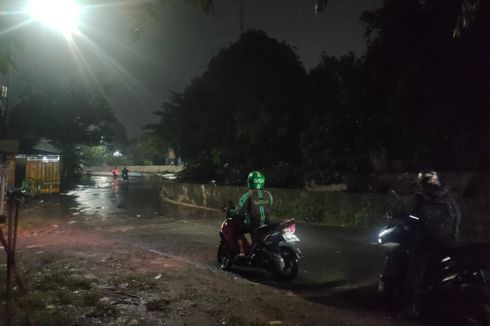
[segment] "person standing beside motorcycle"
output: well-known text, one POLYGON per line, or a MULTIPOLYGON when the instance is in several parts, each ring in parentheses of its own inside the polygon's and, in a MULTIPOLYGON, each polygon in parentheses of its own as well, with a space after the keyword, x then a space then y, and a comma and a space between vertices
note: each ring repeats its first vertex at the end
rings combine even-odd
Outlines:
POLYGON ((417 317, 419 315, 417 303, 418 293, 421 287, 426 269, 431 257, 438 254, 442 249, 452 245, 457 241, 461 220, 461 215, 460 210, 454 198, 450 193, 447 188, 443 187, 438 173, 432 170, 420 172, 417 177, 416 182, 421 185, 422 191, 417 193, 408 199, 401 210, 398 215, 403 214, 404 218, 409 220, 418 218, 414 234, 413 243, 409 256, 409 260, 407 265, 406 288, 404 307, 398 317, 405 318, 417 317))
POLYGON ((253 171, 249 173, 247 180, 248 191, 242 195, 236 208, 229 210, 229 217, 241 219, 240 227, 237 228, 236 232, 238 240, 238 244, 240 252, 239 256, 245 256, 244 238, 246 233, 252 233, 260 226, 269 224, 270 214, 273 202, 272 194, 264 189, 265 183, 265 177, 260 171, 253 171))

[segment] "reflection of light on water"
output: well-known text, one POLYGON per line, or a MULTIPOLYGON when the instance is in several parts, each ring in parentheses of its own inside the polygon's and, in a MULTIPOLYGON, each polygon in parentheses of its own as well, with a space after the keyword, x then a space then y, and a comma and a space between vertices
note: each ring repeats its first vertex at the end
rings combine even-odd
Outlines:
POLYGON ((115 193, 119 191, 119 186, 114 183, 114 182, 119 180, 113 180, 112 176, 92 176, 88 184, 84 184, 77 186, 77 189, 68 193, 68 195, 74 195, 78 204, 77 210, 81 213, 100 216, 102 220, 108 219, 107 212, 112 207, 110 203, 111 197, 114 197, 115 193))
POLYGON ((117 180, 113 180, 112 183, 112 188, 113 192, 117 194, 119 191, 119 184, 120 186, 119 180, 115 179, 117 180))
POLYGON ((75 190, 68 193, 76 204, 70 215, 78 220, 84 220, 90 223, 93 221, 103 221, 107 223, 122 216, 130 216, 134 218, 152 218, 158 215, 154 206, 158 197, 158 192, 150 193, 154 187, 142 179, 137 181, 128 182, 113 178, 111 175, 97 176, 94 175, 89 178, 85 179, 75 190))
POLYGON ((81 183, 76 186, 76 191, 84 190, 85 189, 102 188, 106 188, 110 187, 113 181, 114 181, 112 177, 104 176, 92 176, 89 178, 84 178, 81 182, 81 183))
POLYGON ((113 178, 112 177, 102 176, 95 176, 91 178, 94 183, 93 188, 107 188, 111 186, 113 178))

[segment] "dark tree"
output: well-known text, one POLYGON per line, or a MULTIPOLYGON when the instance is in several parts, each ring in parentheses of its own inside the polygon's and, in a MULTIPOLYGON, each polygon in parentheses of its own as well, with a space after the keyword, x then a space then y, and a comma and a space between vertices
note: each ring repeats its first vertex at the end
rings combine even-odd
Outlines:
POLYGON ((308 182, 313 181, 318 183, 339 182, 346 173, 363 172, 370 170, 369 153, 376 148, 376 144, 369 142, 371 130, 367 130, 368 123, 362 100, 362 90, 364 86, 362 79, 362 61, 351 54, 338 58, 330 57, 323 53, 320 64, 309 72, 308 115, 306 119, 310 124, 308 129, 302 136, 301 146, 303 153, 303 165, 308 182))
POLYGON ((160 164, 166 164, 165 160, 165 156, 168 149, 161 141, 161 140, 151 133, 145 133, 136 139, 132 140, 127 148, 125 153, 127 160, 131 165, 160 164))
POLYGON ((489 152, 482 150, 490 140, 485 121, 489 120, 490 52, 488 40, 490 29, 489 4, 482 2, 471 25, 457 39, 452 36, 456 18, 461 9, 461 1, 455 0, 401 1, 385 0, 383 8, 364 14, 363 18, 369 25, 368 33, 375 31, 375 37, 370 41, 365 61, 365 68, 368 76, 366 105, 375 122, 371 130, 383 131, 378 135, 386 140, 385 148, 391 160, 403 160, 411 167, 430 166, 440 169, 475 169, 489 164, 489 152))
MULTIPOLYGON (((302 109, 307 81, 305 70, 291 46, 268 37, 263 32, 251 31, 242 35, 239 41, 224 49, 210 61, 207 71, 200 77, 195 79, 182 94, 174 94, 171 102, 165 104, 163 111, 158 113, 161 117, 161 124, 152 127, 155 131, 160 133, 170 145, 178 150, 180 156, 191 166, 207 166, 206 172, 215 171, 213 177, 219 177, 219 173, 230 171, 244 179, 249 169, 263 169, 277 172, 291 169, 301 161, 301 153, 298 145, 300 133, 304 127, 302 109)), ((290 182, 283 180, 278 176, 269 179, 276 184, 290 182)))
POLYGON ((80 154, 78 149, 79 145, 96 145, 103 139, 109 142, 112 133, 108 124, 115 119, 112 110, 104 99, 79 85, 73 84, 55 87, 51 85, 39 85, 26 90, 19 104, 13 108, 10 123, 10 134, 17 139, 21 140, 22 147, 29 148, 42 138, 49 140, 52 145, 60 149, 63 162, 62 181, 64 185, 74 181, 79 172, 80 154))

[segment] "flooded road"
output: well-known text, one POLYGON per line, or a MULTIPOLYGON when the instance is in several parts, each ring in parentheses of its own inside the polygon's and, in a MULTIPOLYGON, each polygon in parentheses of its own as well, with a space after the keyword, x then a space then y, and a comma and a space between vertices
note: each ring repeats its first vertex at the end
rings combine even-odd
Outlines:
POLYGON ((157 190, 143 178, 136 178, 126 181, 103 176, 95 176, 88 185, 81 186, 67 194, 74 197, 75 206, 71 208, 73 218, 86 225, 103 231, 135 246, 160 252, 167 255, 179 256, 183 259, 190 260, 200 263, 206 262, 214 267, 215 257, 214 249, 216 245, 217 231, 221 221, 221 212, 186 207, 163 202, 159 199, 157 190))
POLYGON ((219 279, 230 277, 242 279, 261 284, 272 290, 283 290, 310 303, 343 311, 349 316, 363 316, 389 324, 393 322, 403 325, 438 325, 438 321, 427 320, 407 321, 396 320, 397 310, 385 302, 377 291, 377 279, 383 267, 384 257, 382 249, 375 244, 377 230, 358 229, 299 223, 296 228, 296 234, 301 240, 299 245, 303 253, 298 276, 294 281, 285 283, 276 281, 264 271, 248 268, 233 269, 229 272, 220 271, 216 261, 216 252, 219 240, 218 230, 225 216, 222 211, 180 205, 160 200, 157 186, 146 178, 131 178, 128 182, 107 176, 93 176, 88 182, 65 194, 64 206, 69 210, 69 224, 75 224, 89 232, 93 230, 104 237, 148 252, 181 261, 219 279))
MULTIPOLYGON (((334 314, 339 325, 437 325, 441 323, 418 320, 414 321, 401 321, 394 317, 398 311, 388 305, 377 292, 377 277, 383 267, 383 251, 375 243, 377 230, 367 230, 298 223, 295 234, 302 240, 299 245, 303 253, 298 276, 294 281, 285 283, 276 281, 264 271, 248 268, 235 269, 230 272, 221 271, 217 266, 216 253, 219 240, 218 232, 225 215, 222 211, 180 205, 162 201, 159 197, 157 186, 147 179, 135 178, 125 181, 106 176, 95 176, 72 191, 60 196, 44 198, 50 205, 44 205, 42 199, 25 209, 34 223, 42 221, 41 231, 25 230, 25 237, 31 241, 25 251, 42 246, 49 247, 38 238, 42 233, 62 256, 73 258, 78 264, 80 257, 95 258, 95 263, 87 264, 88 276, 95 270, 109 268, 103 274, 110 272, 133 275, 136 266, 149 269, 156 267, 152 272, 152 279, 166 275, 165 289, 171 289, 178 300, 175 308, 178 313, 183 304, 212 305, 199 311, 215 317, 215 308, 230 316, 230 310, 221 307, 228 302, 243 302, 252 305, 259 299, 267 307, 263 316, 280 316, 284 319, 290 312, 294 301, 300 308, 300 318, 318 320, 314 325, 321 325, 325 314, 334 314), (173 268, 185 269, 186 273, 172 273, 173 268), (70 234, 78 235, 78 241, 71 242, 70 234), (71 251, 65 251, 65 244, 72 247, 71 251), (268 299, 262 299, 262 293, 267 293, 268 299), (50 210, 54 222, 49 222, 50 210)), ((237 313, 241 317, 248 315, 248 310, 237 313)), ((167 306, 172 301, 164 297, 167 306)), ((113 282, 113 278, 109 276, 107 283, 113 282)))
MULTIPOLYGON (((75 204, 70 209, 73 220, 87 227, 94 228, 121 241, 143 249, 182 259, 201 268, 216 269, 216 250, 218 243, 218 230, 223 218, 223 212, 182 206, 163 202, 159 199, 157 190, 142 178, 135 178, 125 181, 104 176, 93 176, 89 183, 66 194, 73 197, 75 204)), ((371 231, 303 224, 299 223, 296 230, 304 256, 300 262, 300 270, 298 278, 291 283, 283 284, 273 281, 261 271, 242 270, 236 271, 240 275, 258 282, 287 289, 312 301, 350 306, 360 306, 365 309, 378 303, 375 286, 383 261, 383 251, 374 245, 375 232, 371 231)))

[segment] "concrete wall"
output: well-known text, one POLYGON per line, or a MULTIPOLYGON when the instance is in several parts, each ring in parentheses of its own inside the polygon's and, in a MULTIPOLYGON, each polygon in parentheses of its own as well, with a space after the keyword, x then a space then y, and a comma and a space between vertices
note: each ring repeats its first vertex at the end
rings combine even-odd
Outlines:
MULTIPOLYGON (((151 165, 149 166, 126 166, 129 172, 144 173, 154 174, 169 173, 177 173, 183 170, 183 165, 151 165)), ((90 170, 95 173, 98 172, 111 172, 113 166, 96 166, 85 169, 90 170)), ((119 166, 120 170, 125 166, 119 166)))
MULTIPOLYGON (((384 222, 382 216, 386 210, 392 208, 396 201, 392 195, 379 193, 360 193, 307 191, 294 189, 269 189, 274 197, 274 216, 282 218, 295 218, 302 221, 342 226, 367 228, 381 226, 384 222)), ((230 200, 236 203, 240 197, 247 189, 243 187, 203 185, 198 184, 172 183, 157 180, 160 188, 160 196, 184 203, 214 208, 220 208, 230 200)), ((463 213, 462 234, 468 238, 481 240, 488 239, 490 232, 490 203, 484 198, 465 198, 459 201, 463 213)))
MULTIPOLYGON (((367 227, 378 225, 382 222, 381 216, 389 206, 391 198, 387 195, 377 194, 355 194, 339 192, 312 192, 294 189, 277 189, 271 188, 274 199, 274 215, 283 218, 295 218, 303 221, 345 226, 367 227)), ((179 202, 214 208, 220 208, 229 201, 237 202, 241 195, 248 190, 244 187, 220 186, 162 182, 160 195, 179 202)))

